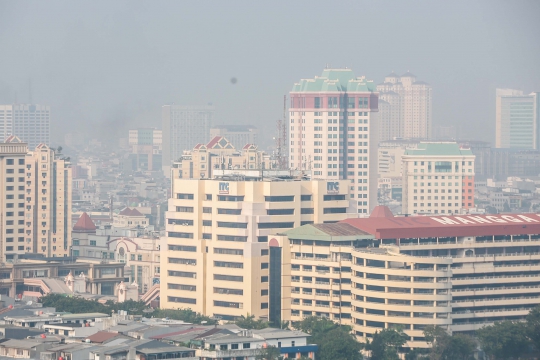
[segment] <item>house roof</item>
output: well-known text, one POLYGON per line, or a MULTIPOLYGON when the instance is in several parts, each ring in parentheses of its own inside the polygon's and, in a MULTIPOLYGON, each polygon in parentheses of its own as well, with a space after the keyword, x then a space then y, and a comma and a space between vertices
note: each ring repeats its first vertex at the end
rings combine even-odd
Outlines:
POLYGON ((84 212, 80 217, 76 223, 73 228, 74 231, 79 232, 95 232, 97 228, 96 227, 94 223, 86 212, 84 212))
POLYGON ((118 333, 108 332, 104 331, 100 331, 96 333, 87 337, 86 340, 90 340, 90 342, 95 343, 102 343, 106 341, 122 335, 118 333))
POLYGON ((137 210, 138 209, 126 207, 119 213, 119 215, 128 216, 145 216, 137 210))

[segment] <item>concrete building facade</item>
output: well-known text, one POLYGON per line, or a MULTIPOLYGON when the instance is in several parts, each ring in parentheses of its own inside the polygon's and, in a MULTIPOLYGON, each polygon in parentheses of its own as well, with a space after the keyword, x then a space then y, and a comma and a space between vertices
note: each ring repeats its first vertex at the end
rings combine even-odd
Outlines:
POLYGON ((246 174, 241 179, 232 177, 208 180, 197 180, 173 179, 172 190, 173 197, 169 201, 169 210, 166 214, 166 236, 163 240, 161 262, 161 308, 189 308, 210 316, 217 316, 225 320, 231 320, 247 313, 263 318, 268 317, 268 287, 269 279, 268 236, 273 233, 315 222, 335 222, 354 215, 349 198, 348 182, 344 180, 325 181, 296 179, 292 177, 276 179, 279 174, 262 178, 257 171, 246 174))
POLYGON ((408 72, 401 76, 392 72, 387 76, 382 84, 377 85, 377 89, 381 100, 381 120, 379 136, 381 140, 391 140, 396 138, 417 139, 430 139, 432 135, 432 87, 428 84, 422 81, 418 81, 415 75, 408 72))
POLYGON ((496 321, 523 320, 530 310, 538 305, 538 271, 540 240, 540 217, 536 214, 393 217, 388 208, 377 207, 368 219, 349 219, 337 224, 322 224, 308 225, 270 237, 270 263, 276 266, 270 268, 270 278, 277 282, 270 284, 270 316, 272 321, 299 321, 308 316, 326 317, 352 327, 355 334, 362 339, 368 339, 382 329, 400 326, 408 337, 406 348, 428 347, 422 331, 429 325, 438 325, 450 332, 471 333, 496 321), (277 297, 272 295, 275 288, 281 288, 277 297), (282 276, 273 276, 275 271, 282 276))
POLYGON ((162 131, 154 128, 141 128, 129 130, 129 135, 128 142, 131 152, 128 156, 127 160, 132 170, 151 171, 161 171, 162 167, 162 131))
POLYGON ((170 175, 169 171, 173 161, 177 160, 181 156, 185 150, 189 150, 199 143, 203 143, 207 140, 213 121, 215 106, 194 106, 164 105, 162 108, 162 132, 164 135, 162 139, 163 151, 163 169, 166 176, 170 175))
POLYGON ((0 105, 0 141, 3 141, 13 134, 27 144, 31 150, 42 143, 50 146, 50 107, 45 105, 25 104, 15 104, 11 105, 0 105))
POLYGON ((215 136, 211 141, 206 144, 197 144, 190 152, 186 151, 178 160, 173 162, 172 169, 172 174, 173 178, 193 179, 196 178, 212 178, 215 171, 228 170, 256 170, 254 169, 268 170, 275 167, 276 161, 263 151, 259 151, 256 145, 251 144, 247 144, 238 150, 227 138, 220 136, 215 136))
POLYGON ((540 100, 539 93, 534 92, 528 95, 524 95, 523 91, 510 89, 496 89, 496 148, 503 148, 532 149, 539 149, 540 145, 540 100))
POLYGON ((378 112, 378 94, 372 81, 368 81, 363 77, 356 77, 351 69, 325 69, 320 77, 312 79, 303 79, 294 85, 290 95, 290 128, 289 161, 291 169, 304 170, 311 170, 313 178, 326 179, 349 179, 351 197, 356 203, 358 213, 367 214, 376 206, 377 198, 376 180, 377 176, 378 112))
POLYGON ((71 243, 71 170, 69 162, 43 144, 38 145, 34 151, 29 152, 26 144, 21 141, 18 137, 10 136, 5 143, 0 143, 0 169, 2 178, 0 192, 2 208, 2 223, 0 227, 2 231, 1 259, 9 261, 15 259, 17 254, 38 253, 48 257, 55 256, 68 256, 71 243))
POLYGON ((470 149, 461 148, 457 143, 433 142, 419 143, 416 149, 407 149, 402 157, 403 164, 402 209, 402 214, 446 214, 459 213, 463 209, 474 208, 474 162, 475 158, 470 149))

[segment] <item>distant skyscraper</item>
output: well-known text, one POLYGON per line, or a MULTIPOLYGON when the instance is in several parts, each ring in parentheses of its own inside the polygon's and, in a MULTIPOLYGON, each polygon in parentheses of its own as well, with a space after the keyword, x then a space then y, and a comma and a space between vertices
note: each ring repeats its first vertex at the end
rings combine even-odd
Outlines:
POLYGON ((13 105, 0 105, 0 141, 4 141, 11 135, 15 135, 22 141, 27 143, 29 148, 33 149, 41 143, 50 145, 50 106, 26 104, 15 104, 13 105))
POLYGON ((528 95, 524 95, 523 91, 510 89, 496 89, 496 148, 540 149, 540 100, 539 93, 532 93, 528 95))
POLYGON ((210 139, 214 138, 218 136, 227 138, 235 148, 239 149, 243 148, 246 144, 258 144, 258 130, 255 126, 249 125, 214 125, 210 130, 210 139))
POLYGON ((137 129, 129 130, 129 135, 128 142, 131 153, 128 155, 127 160, 129 164, 129 167, 124 167, 125 170, 142 171, 161 171, 162 167, 162 131, 154 128, 141 128, 137 129))
POLYGON ((390 140, 396 138, 419 139, 427 139, 431 138, 432 132, 432 87, 428 84, 424 82, 416 80, 416 76, 408 72, 400 77, 396 73, 392 73, 385 77, 384 83, 378 85, 377 88, 381 100, 380 104, 380 131, 379 135, 380 141, 390 140))
POLYGON ((212 125, 215 110, 214 106, 195 106, 163 105, 162 110, 163 156, 163 166, 165 174, 168 176, 170 167, 173 161, 177 159, 183 154, 184 150, 191 150, 197 143, 206 143, 208 139, 210 129, 212 125))
POLYGON ((311 170, 313 178, 326 179, 349 179, 351 183, 351 196, 357 205, 358 212, 367 214, 376 206, 377 196, 378 97, 374 84, 363 77, 356 77, 351 69, 325 69, 320 77, 312 79, 303 79, 294 85, 290 95, 290 140, 289 151, 291 168, 311 170))

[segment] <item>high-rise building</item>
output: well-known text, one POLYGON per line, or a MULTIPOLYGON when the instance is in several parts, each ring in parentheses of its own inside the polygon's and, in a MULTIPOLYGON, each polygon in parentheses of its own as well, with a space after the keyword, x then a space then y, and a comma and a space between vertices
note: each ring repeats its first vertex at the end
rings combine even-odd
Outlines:
POLYGON ((402 214, 457 214, 463 209, 469 209, 474 207, 474 193, 475 157, 470 149, 461 148, 457 143, 447 142, 425 142, 418 144, 417 149, 406 149, 402 157, 403 184, 402 189, 402 214))
POLYGON ((503 148, 534 149, 540 149, 540 94, 534 92, 528 95, 524 95, 523 91, 508 89, 496 89, 496 148, 503 148))
POLYGON ((26 179, 26 175, 25 159, 28 152, 26 143, 22 143, 18 138, 12 136, 7 139, 5 143, 0 143, 0 234, 1 238, 0 251, 0 262, 14 258, 14 254, 22 254, 26 252, 25 246, 33 246, 27 243, 26 230, 25 225, 29 224, 28 229, 33 233, 33 217, 26 219, 25 202, 26 188, 25 183, 26 179))
MULTIPOLYGON (((33 245, 30 250, 36 253, 40 253, 46 256, 66 256, 70 254, 72 222, 71 218, 72 198, 72 175, 69 161, 44 144, 40 144, 27 156, 26 165, 26 210, 31 211, 34 218, 33 239, 33 245)), ((28 235, 28 229, 24 230, 28 235)))
POLYGON ((303 180, 300 172, 288 171, 235 171, 224 177, 205 180, 172 179, 172 197, 169 201, 169 210, 166 214, 166 236, 162 247, 161 263, 160 308, 188 308, 206 315, 217 316, 224 320, 231 320, 247 313, 263 318, 268 317, 269 267, 268 257, 269 235, 298 226, 315 222, 335 222, 355 215, 349 199, 348 181, 303 180))
POLYGON ((68 256, 71 243, 71 169, 68 162, 44 144, 38 145, 34 151, 29 152, 26 144, 14 136, 9 136, 5 143, 0 143, 0 169, 1 173, 0 190, 2 213, 0 256, 2 260, 13 260, 17 254, 32 253, 39 253, 48 257, 55 256, 68 256))
POLYGON ((27 104, 15 104, 13 105, 0 105, 0 140, 3 141, 11 135, 15 135, 28 145, 31 150, 41 143, 50 145, 50 106, 27 104))
POLYGON ((351 197, 356 203, 358 213, 368 214, 377 202, 377 187, 378 97, 374 84, 363 77, 355 77, 351 69, 325 69, 320 77, 312 79, 303 79, 294 85, 290 95, 290 140, 289 151, 291 168, 299 170, 312 170, 312 177, 322 179, 348 179, 350 184, 351 197))
POLYGON ((140 128, 138 129, 129 130, 129 135, 128 142, 131 153, 127 157, 124 169, 129 169, 135 171, 162 171, 162 131, 154 128, 140 128))
POLYGON ((164 134, 162 139, 163 149, 163 169, 166 176, 169 176, 169 171, 171 164, 181 156, 185 150, 191 150, 197 143, 203 143, 207 141, 210 129, 212 126, 214 114, 214 106, 194 106, 164 105, 162 108, 162 133, 164 134))
POLYGON ((258 130, 255 126, 249 125, 214 125, 210 130, 210 138, 214 138, 218 136, 227 138, 232 144, 232 145, 238 149, 242 148, 248 144, 258 144, 258 130))
POLYGON ((177 160, 173 162, 172 168, 173 178, 193 179, 202 178, 213 178, 215 171, 228 170, 267 170, 274 169, 277 165, 276 160, 271 158, 271 156, 262 151, 259 151, 256 145, 250 144, 245 145, 239 150, 234 147, 227 138, 220 136, 216 136, 208 144, 197 144, 191 151, 187 152, 177 160))
POLYGON ((421 81, 417 81, 416 76, 408 72, 401 76, 392 72, 387 76, 382 84, 377 85, 377 90, 381 99, 380 112, 381 123, 379 136, 381 141, 398 138, 417 139, 430 139, 432 135, 432 87, 428 84, 421 81))

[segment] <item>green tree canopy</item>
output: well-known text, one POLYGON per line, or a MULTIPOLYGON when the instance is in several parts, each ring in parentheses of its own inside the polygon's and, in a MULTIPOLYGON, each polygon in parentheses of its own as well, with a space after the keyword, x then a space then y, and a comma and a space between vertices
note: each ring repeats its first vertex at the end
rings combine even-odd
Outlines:
POLYGON ((246 329, 262 329, 267 328, 269 327, 269 323, 264 321, 260 319, 255 320, 255 316, 248 313, 245 317, 243 314, 240 318, 235 321, 235 324, 241 328, 246 329))
POLYGON ((540 352, 540 306, 539 306, 530 311, 527 317, 527 335, 531 342, 535 346, 536 350, 540 352))
POLYGON ((360 351, 363 347, 351 333, 351 328, 347 326, 342 326, 332 321, 325 318, 320 318, 311 316, 306 318, 300 322, 294 324, 294 327, 312 336, 310 342, 318 345, 318 350, 316 358, 320 360, 361 360, 362 358, 360 351))
POLYGON ((398 352, 400 347, 402 347, 408 339, 408 336, 398 329, 384 329, 381 331, 377 331, 373 336, 372 340, 368 344, 366 348, 371 351, 371 360, 399 360, 398 352))
POLYGON ((527 326, 523 323, 507 321, 493 323, 493 325, 484 327, 477 331, 477 336, 484 351, 492 360, 496 360, 517 359, 526 353, 531 343, 527 335, 527 326))
POLYGON ((269 346, 260 350, 258 355, 254 358, 257 360, 282 360, 283 358, 279 349, 273 346, 269 346))

